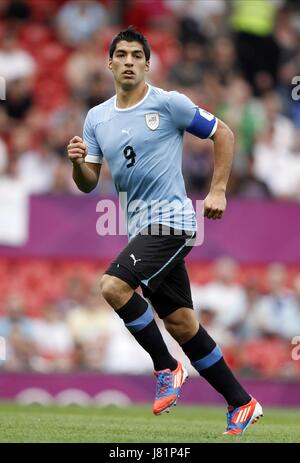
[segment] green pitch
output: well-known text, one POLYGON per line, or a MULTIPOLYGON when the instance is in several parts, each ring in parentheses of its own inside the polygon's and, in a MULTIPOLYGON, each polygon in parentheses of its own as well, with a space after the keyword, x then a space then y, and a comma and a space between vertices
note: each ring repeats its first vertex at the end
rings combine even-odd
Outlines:
POLYGON ((300 442, 300 410, 278 409, 264 409, 265 415, 256 425, 251 425, 242 437, 236 437, 222 436, 225 426, 224 408, 210 407, 188 407, 180 405, 172 410, 171 414, 166 414, 156 417, 152 415, 151 406, 132 406, 128 408, 107 408, 89 407, 83 408, 75 406, 64 407, 54 406, 24 406, 8 403, 0 403, 0 442, 31 442, 56 443, 67 442, 132 443, 156 443, 231 442, 265 442, 269 443, 278 442, 300 442))

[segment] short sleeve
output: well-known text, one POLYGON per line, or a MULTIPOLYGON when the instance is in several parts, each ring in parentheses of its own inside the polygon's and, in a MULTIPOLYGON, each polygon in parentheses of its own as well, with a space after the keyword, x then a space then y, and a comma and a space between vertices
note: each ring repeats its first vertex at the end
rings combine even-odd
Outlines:
POLYGON ((83 141, 87 144, 88 150, 88 154, 85 159, 86 162, 96 163, 101 164, 103 160, 103 154, 99 145, 96 138, 94 128, 91 121, 91 115, 90 110, 87 115, 84 123, 83 132, 83 141))
POLYGON ((178 129, 184 130, 198 137, 203 139, 211 137, 215 132, 217 128, 217 120, 215 116, 207 111, 199 107, 195 104, 186 96, 180 93, 174 91, 170 93, 170 97, 169 102, 172 120, 174 121, 175 125, 178 129))
POLYGON ((185 130, 191 123, 194 117, 195 113, 198 108, 187 96, 176 91, 170 91, 169 94, 169 108, 171 115, 171 117, 176 127, 181 130, 185 130))

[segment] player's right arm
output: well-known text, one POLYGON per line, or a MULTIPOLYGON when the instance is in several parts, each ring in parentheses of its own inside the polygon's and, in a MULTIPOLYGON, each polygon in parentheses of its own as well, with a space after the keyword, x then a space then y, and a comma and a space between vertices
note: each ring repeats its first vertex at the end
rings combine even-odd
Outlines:
POLYGON ((86 144, 80 136, 76 136, 71 139, 67 148, 68 153, 68 157, 73 165, 73 178, 77 186, 82 192, 89 193, 97 186, 100 174, 101 164, 95 163, 85 162, 85 158, 88 153, 88 149, 86 144))
POLYGON ((88 112, 84 122, 83 133, 83 138, 76 136, 71 139, 68 148, 68 154, 69 158, 73 164, 73 178, 76 184, 81 191, 88 193, 96 187, 98 183, 103 156, 95 131, 95 127, 97 124, 99 114, 96 114, 96 119, 95 116, 94 108, 88 112))

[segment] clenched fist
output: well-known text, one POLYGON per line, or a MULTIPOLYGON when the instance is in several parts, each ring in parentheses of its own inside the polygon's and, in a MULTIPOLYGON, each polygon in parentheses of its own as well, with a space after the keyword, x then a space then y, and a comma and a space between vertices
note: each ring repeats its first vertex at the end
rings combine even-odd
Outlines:
POLYGON ((84 162, 84 159, 88 153, 88 150, 86 145, 81 137, 77 136, 76 136, 71 139, 67 148, 68 153, 68 157, 73 164, 77 164, 78 165, 84 162))
POLYGON ((204 201, 204 216, 210 219, 221 219, 226 208, 226 200, 225 193, 215 192, 211 191, 206 197, 204 201))

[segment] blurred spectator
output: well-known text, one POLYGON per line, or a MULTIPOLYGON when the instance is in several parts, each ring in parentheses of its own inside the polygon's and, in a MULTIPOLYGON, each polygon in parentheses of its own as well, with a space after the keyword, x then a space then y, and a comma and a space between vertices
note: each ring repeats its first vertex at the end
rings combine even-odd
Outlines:
POLYGON ((281 9, 278 14, 276 23, 274 33, 276 40, 280 47, 280 64, 284 63, 288 61, 296 56, 299 49, 299 42, 298 42, 300 30, 299 22, 299 18, 297 18, 297 12, 293 13, 291 9, 286 6, 281 9))
POLYGON ((240 346, 239 352, 237 354, 239 365, 239 372, 247 375, 263 377, 288 377, 295 374, 291 359, 288 344, 278 336, 265 334, 264 336, 259 339, 253 339, 240 346))
POLYGON ((88 87, 87 88, 87 93, 85 99, 88 109, 100 104, 110 98, 113 93, 112 86, 112 81, 110 75, 105 71, 101 70, 91 75, 87 83, 88 87))
POLYGON ((54 169, 52 181, 51 190, 54 194, 63 194, 65 193, 70 194, 70 193, 79 195, 82 193, 76 189, 72 177, 72 167, 67 159, 59 159, 54 169))
POLYGON ((300 107, 299 100, 297 97, 299 94, 299 88, 297 89, 296 84, 299 84, 299 80, 295 83, 294 78, 299 74, 300 64, 300 45, 299 47, 299 52, 298 56, 282 64, 279 71, 279 76, 278 93, 282 100, 282 106, 283 114, 289 118, 295 125, 298 129, 300 126, 300 107), (293 97, 293 91, 297 93, 296 98, 293 97))
POLYGON ((8 116, 6 110, 4 102, 0 100, 0 136, 3 137, 8 137, 8 134, 11 128, 10 121, 8 116))
POLYGON ((246 294, 242 286, 236 283, 236 279, 238 268, 237 264, 231 259, 225 257, 216 261, 214 267, 215 277, 213 281, 201 287, 193 286, 192 291, 194 306, 201 312, 202 307, 208 307, 216 313, 216 321, 226 328, 233 330, 240 324, 246 314, 247 306, 246 294))
MULTIPOLYGON (((297 299, 297 302, 299 310, 299 316, 300 314, 300 274, 297 274, 294 279, 293 282, 293 288, 295 292, 295 295, 297 299)), ((299 321, 299 332, 300 330, 300 319, 299 321)))
POLYGON ((186 181, 186 186, 189 192, 193 193, 196 192, 203 192, 208 191, 208 185, 210 181, 213 168, 213 147, 211 143, 203 142, 191 135, 187 134, 184 140, 184 160, 183 171, 186 181))
POLYGON ((17 40, 15 33, 11 31, 5 34, 1 41, 0 56, 0 64, 1 74, 9 84, 9 82, 21 79, 27 79, 27 85, 29 88, 29 83, 34 77, 36 70, 36 64, 32 55, 27 51, 21 48, 21 47, 17 40))
POLYGON ((73 310, 80 308, 84 304, 86 297, 86 289, 83 280, 82 276, 80 274, 76 275, 76 274, 68 278, 66 284, 66 288, 64 296, 57 302, 58 309, 61 314, 65 316, 73 310))
POLYGON ((24 119, 33 105, 33 88, 30 87, 26 81, 22 79, 18 79, 10 82, 7 87, 7 99, 5 104, 7 115, 11 118, 21 120, 19 119, 24 119))
POLYGON ((15 124, 11 129, 11 135, 9 143, 10 147, 11 156, 16 158, 23 153, 32 149, 34 145, 34 135, 32 131, 24 124, 15 124))
POLYGON ((244 0, 233 0, 232 5, 231 27, 235 33, 235 41, 238 59, 240 65, 246 79, 253 87, 256 95, 260 95, 267 91, 273 89, 277 81, 277 75, 279 60, 279 47, 274 38, 274 30, 277 10, 284 4, 284 0, 266 0, 262 1, 244 0))
POLYGON ((178 38, 182 45, 186 43, 206 43, 206 37, 201 30, 200 26, 194 18, 184 16, 178 20, 178 38))
POLYGON ((16 162, 16 175, 27 191, 31 194, 41 194, 51 192, 54 182, 54 175, 59 162, 58 156, 50 150, 46 143, 44 145, 35 150, 32 150, 21 153, 16 162))
POLYGON ((34 354, 33 333, 33 323, 24 314, 24 307, 22 299, 16 295, 11 295, 6 304, 6 315, 0 318, 0 336, 4 337, 6 341, 6 359, 2 365, 5 370, 18 371, 30 369, 32 359, 34 354))
POLYGON ((214 340, 217 344, 223 346, 221 347, 226 347, 234 345, 236 341, 236 339, 232 332, 225 326, 218 321, 218 313, 214 308, 210 307, 203 306, 200 310, 199 317, 199 321, 200 323, 214 340))
POLYGON ((6 145, 4 141, 3 141, 0 136, 0 177, 5 171, 7 166, 8 160, 7 146, 6 145))
POLYGON ((65 105, 52 112, 48 119, 46 136, 49 147, 63 158, 66 158, 66 147, 69 141, 74 135, 74 133, 82 133, 83 122, 87 111, 85 104, 80 100, 76 99, 72 99, 65 105))
POLYGON ((85 96, 88 90, 90 80, 93 75, 98 72, 101 72, 106 65, 107 61, 107 57, 102 54, 99 44, 95 39, 82 41, 74 51, 70 55, 66 63, 65 69, 67 82, 70 87, 71 91, 74 96, 85 96))
POLYGON ((218 108, 221 103, 226 100, 227 86, 222 85, 218 74, 214 72, 211 68, 211 62, 209 62, 208 67, 203 74, 203 78, 201 86, 201 92, 198 96, 199 106, 203 107, 209 111, 217 115, 218 108))
POLYGON ((90 39, 97 30, 102 28, 107 25, 108 21, 107 13, 105 8, 101 3, 91 0, 79 0, 75 1, 69 1, 64 4, 58 12, 56 20, 58 29, 59 36, 63 43, 68 45, 75 46, 81 42, 90 39))
POLYGON ((97 370, 102 370, 104 361, 111 335, 111 326, 112 311, 100 295, 100 290, 99 293, 91 293, 87 298, 86 302, 83 306, 71 309, 67 317, 67 322, 73 336, 77 355, 76 362, 78 367, 82 369, 97 370))
POLYGON ((166 79, 166 68, 163 57, 161 57, 156 53, 152 50, 151 49, 150 67, 149 71, 147 74, 147 80, 151 85, 156 86, 160 88, 164 88, 167 86, 166 79))
POLYGON ((225 24, 225 17, 227 10, 227 2, 224 0, 205 0, 200 2, 199 0, 165 0, 165 4, 174 11, 183 25, 182 32, 182 36, 187 36, 192 37, 199 36, 199 33, 209 36, 215 35, 221 32, 225 24))
POLYGON ((164 30, 172 28, 173 18, 171 12, 166 4, 165 0, 149 0, 145 1, 127 0, 123 8, 123 21, 124 25, 133 24, 137 29, 144 30, 148 28, 160 30, 164 30))
POLYGON ((294 197, 300 199, 300 153, 293 153, 296 141, 294 125, 287 118, 280 113, 281 109, 280 99, 276 93, 270 93, 265 96, 263 100, 264 108, 266 116, 266 125, 264 130, 258 138, 254 151, 254 163, 253 170, 256 177, 266 183, 273 195, 280 197, 290 198, 294 197))
POLYGON ((260 298, 257 302, 251 316, 251 321, 258 334, 263 335, 275 335, 290 341, 293 336, 299 334, 299 311, 295 295, 286 286, 287 273, 285 267, 280 264, 274 264, 269 267, 267 276, 268 282, 268 293, 260 298))
POLYGON ((9 1, 3 11, 3 14, 4 18, 10 21, 19 22, 24 22, 30 19, 32 14, 30 4, 29 6, 28 1, 24 0, 9 0, 9 1))
MULTIPOLYGON (((11 314, 0 317, 0 335, 8 339, 8 352, 13 360, 2 365, 2 368, 44 371, 68 371, 74 368, 115 373, 123 372, 139 373, 152 371, 151 360, 142 349, 136 350, 136 342, 124 328, 124 325, 115 314, 101 299, 98 289, 98 275, 96 279, 96 285, 87 297, 85 278, 80 272, 85 270, 92 277, 92 266, 88 264, 80 264, 80 269, 70 278, 66 267, 55 265, 55 272, 59 274, 59 280, 66 280, 61 286, 66 288, 66 292, 56 304, 46 304, 42 314, 38 320, 29 319, 22 314, 22 303, 19 296, 10 297, 7 310, 11 314), (11 329, 11 337, 7 337, 8 325, 11 329)), ((270 303, 270 298, 274 299, 275 289, 282 278, 282 268, 277 265, 270 267, 269 284, 268 295, 261 296, 263 278, 251 273, 244 283, 247 312, 240 322, 233 329, 222 322, 215 307, 202 304, 199 311, 199 321, 222 348, 226 359, 234 369, 239 369, 242 374, 275 377, 298 377, 300 373, 297 362, 291 362, 290 351, 290 343, 293 336, 299 334, 300 318, 300 277, 297 273, 293 281, 293 290, 286 289, 278 291, 281 295, 279 307, 270 303)), ((50 264, 42 263, 33 266, 31 262, 27 283, 37 287, 35 297, 40 301, 39 308, 45 298, 44 291, 51 291, 42 285, 36 286, 42 274, 44 279, 50 278, 50 264)), ((165 330, 161 320, 157 320, 164 338, 173 355, 186 363, 190 374, 195 374, 179 347, 165 330)), ((11 269, 19 285, 26 266, 16 265, 11 269)), ((195 286, 192 295, 201 295, 201 288, 195 286)), ((210 280, 210 285, 214 284, 214 280, 210 280)), ((30 311, 30 303, 26 311, 30 311)))
POLYGON ((251 199, 270 198, 270 200, 272 196, 270 191, 266 184, 255 177, 252 172, 252 166, 251 166, 248 173, 239 176, 233 179, 232 177, 229 184, 228 192, 235 196, 242 199, 243 198, 251 199))
MULTIPOLYGON (((81 133, 86 110, 99 104, 114 94, 112 80, 107 70, 107 49, 114 33, 120 29, 105 28, 109 21, 108 10, 112 21, 117 19, 112 15, 125 13, 137 27, 147 28, 146 34, 152 47, 151 68, 148 78, 150 83, 166 89, 182 91, 196 103, 223 119, 234 131, 236 139, 236 154, 228 191, 231 195, 246 198, 277 196, 299 199, 299 165, 300 141, 286 150, 279 149, 278 138, 287 146, 288 132, 286 121, 293 127, 300 126, 300 105, 291 96, 293 89, 292 78, 298 74, 300 60, 299 35, 296 6, 284 6, 285 2, 256 2, 258 11, 251 1, 232 1, 230 5, 223 0, 198 1, 162 0, 158 2, 125 2, 118 8, 110 4, 85 0, 59 3, 29 4, 29 14, 26 2, 16 0, 2 5, 2 12, 9 10, 12 17, 33 17, 35 21, 25 25, 22 19, 11 28, 7 18, 0 32, 3 36, 0 53, 0 65, 6 78, 7 101, 0 106, 0 135, 7 143, 10 158, 8 168, 10 175, 15 175, 17 159, 14 147, 13 134, 19 122, 33 135, 35 142, 28 150, 39 153, 45 140, 51 151, 64 159, 66 145, 74 133, 81 133), (281 108, 275 111, 279 117, 275 124, 279 136, 272 140, 273 122, 268 115, 271 98, 270 87, 281 97, 281 108), (57 24, 64 23, 62 34, 66 33, 68 43, 77 47, 69 56, 70 49, 61 43, 61 35, 54 36, 48 21, 56 14, 57 24), (247 47, 255 53, 256 65, 249 54, 246 59, 232 37, 242 36, 241 48, 247 47), (274 64, 279 62, 279 72, 270 79, 270 62, 274 64), (248 77, 246 60, 253 68, 253 78, 248 77), (264 50, 264 61, 260 58, 261 50, 271 47, 270 57, 264 50), (255 88, 255 95, 266 95, 264 100, 254 97, 251 85, 255 88), (279 58, 274 61, 274 49, 279 49, 279 58), (254 42, 261 43, 263 48, 253 48, 254 42), (265 176, 271 163, 271 175, 265 176), (242 71, 250 83, 242 78, 242 71), (274 46, 274 36, 278 46, 274 46)), ((186 137, 183 160, 185 179, 189 190, 198 193, 206 190, 211 172, 211 147, 204 141, 199 143, 186 137)), ((69 178, 70 168, 62 159, 51 174, 52 180, 49 192, 79 194, 69 178)), ((105 194, 114 193, 109 173, 105 177, 105 194)))
MULTIPOLYGON (((126 24, 133 24, 144 31, 152 48, 149 82, 162 88, 183 91, 197 104, 216 114, 228 124, 235 133, 236 144, 233 173, 229 188, 230 195, 242 198, 274 197, 300 200, 300 137, 295 129, 300 127, 300 103, 293 96, 293 78, 300 73, 300 17, 299 2, 238 0, 193 0, 125 1, 111 6, 111 2, 89 1, 27 2, 23 0, 0 1, 1 21, 0 74, 6 78, 7 100, 0 105, 0 175, 6 191, 22 190, 25 185, 30 193, 81 194, 72 181, 71 166, 65 156, 66 145, 73 134, 81 134, 86 111, 113 95, 112 79, 107 71, 107 49, 112 36, 122 27, 116 24, 116 31, 105 26, 116 19, 107 10, 118 12, 126 24), (58 35, 52 34, 57 25, 58 35)), ((61 267, 57 275, 58 302, 46 308, 42 319, 33 322, 22 313, 23 305, 19 296, 10 297, 7 308, 8 314, 0 318, 0 334, 8 338, 8 362, 2 367, 14 370, 35 368, 40 371, 67 371, 74 367, 113 372, 152 372, 151 359, 141 350, 137 351, 136 344, 113 311, 107 313, 97 295, 87 296, 86 277, 81 275, 70 280, 61 296, 60 280, 67 277, 61 267), (36 335, 38 356, 33 343, 33 331, 36 335)), ((300 318, 300 276, 295 277, 292 290, 286 288, 284 269, 270 270, 268 293, 262 296, 258 279, 245 280, 243 286, 236 283, 236 266, 232 261, 215 267, 216 277, 204 285, 192 288, 195 306, 199 311, 200 321, 230 356, 230 363, 245 373, 273 376, 296 376, 296 362, 291 363, 288 351, 291 336, 299 334, 300 318)), ((188 191, 196 194, 207 191, 212 171, 212 143, 187 134, 184 139, 183 170, 188 191)), ((32 294, 32 287, 20 286, 20 294, 29 292, 27 313, 39 314, 47 291, 52 294, 54 282, 48 287, 34 283, 36 294, 32 294)), ((104 161, 101 172, 100 189, 102 195, 115 195, 115 190, 108 167, 104 161)), ((41 270, 48 265, 44 263, 37 272, 37 282, 48 279, 50 274, 41 270)), ((167 333, 163 333, 173 350, 174 346, 167 333)), ((4 276, 2 291, 9 291, 4 276)))
POLYGON ((245 341, 245 340, 257 338, 258 334, 257 328, 253 323, 253 314, 256 306, 259 302, 262 294, 262 290, 261 283, 259 279, 256 275, 250 275, 246 280, 243 285, 245 290, 246 298, 247 311, 236 332, 236 335, 240 343, 245 341))
POLYGON ((74 345, 71 332, 65 320, 60 315, 56 305, 52 302, 44 304, 42 318, 33 320, 33 337, 36 349, 36 355, 32 363, 33 368, 37 371, 45 372, 62 371, 68 371, 73 367, 74 357, 73 359, 74 345))
POLYGON ((293 120, 297 127, 300 127, 300 109, 299 100, 295 100, 293 97, 291 98, 294 86, 292 81, 295 76, 299 75, 300 63, 300 39, 299 12, 297 18, 297 12, 294 13, 287 8, 282 10, 278 18, 275 31, 276 37, 281 49, 280 59, 279 76, 278 91, 282 99, 284 114, 293 120))
POLYGON ((168 79, 171 83, 181 87, 200 86, 203 77, 203 73, 207 64, 206 61, 205 45, 203 42, 190 40, 185 42, 182 46, 181 51, 181 56, 178 62, 169 70, 168 79))
POLYGON ((223 85, 228 85, 230 81, 239 71, 239 67, 237 61, 235 48, 233 42, 229 37, 223 36, 224 37, 219 37, 212 43, 211 54, 209 62, 209 67, 212 74, 216 75, 219 81, 223 85))
POLYGON ((227 87, 225 100, 219 104, 217 112, 218 116, 226 122, 236 135, 236 150, 237 154, 234 160, 233 173, 238 176, 244 175, 248 172, 250 161, 256 137, 262 129, 262 124, 264 121, 264 113, 261 105, 257 100, 253 99, 251 88, 247 82, 239 76, 234 76, 227 87))
POLYGON ((104 371, 108 373, 140 374, 153 372, 153 367, 150 356, 139 346, 133 336, 124 328, 124 324, 118 316, 111 310, 111 315, 110 328, 111 332, 110 341, 108 344, 103 366, 104 371))

